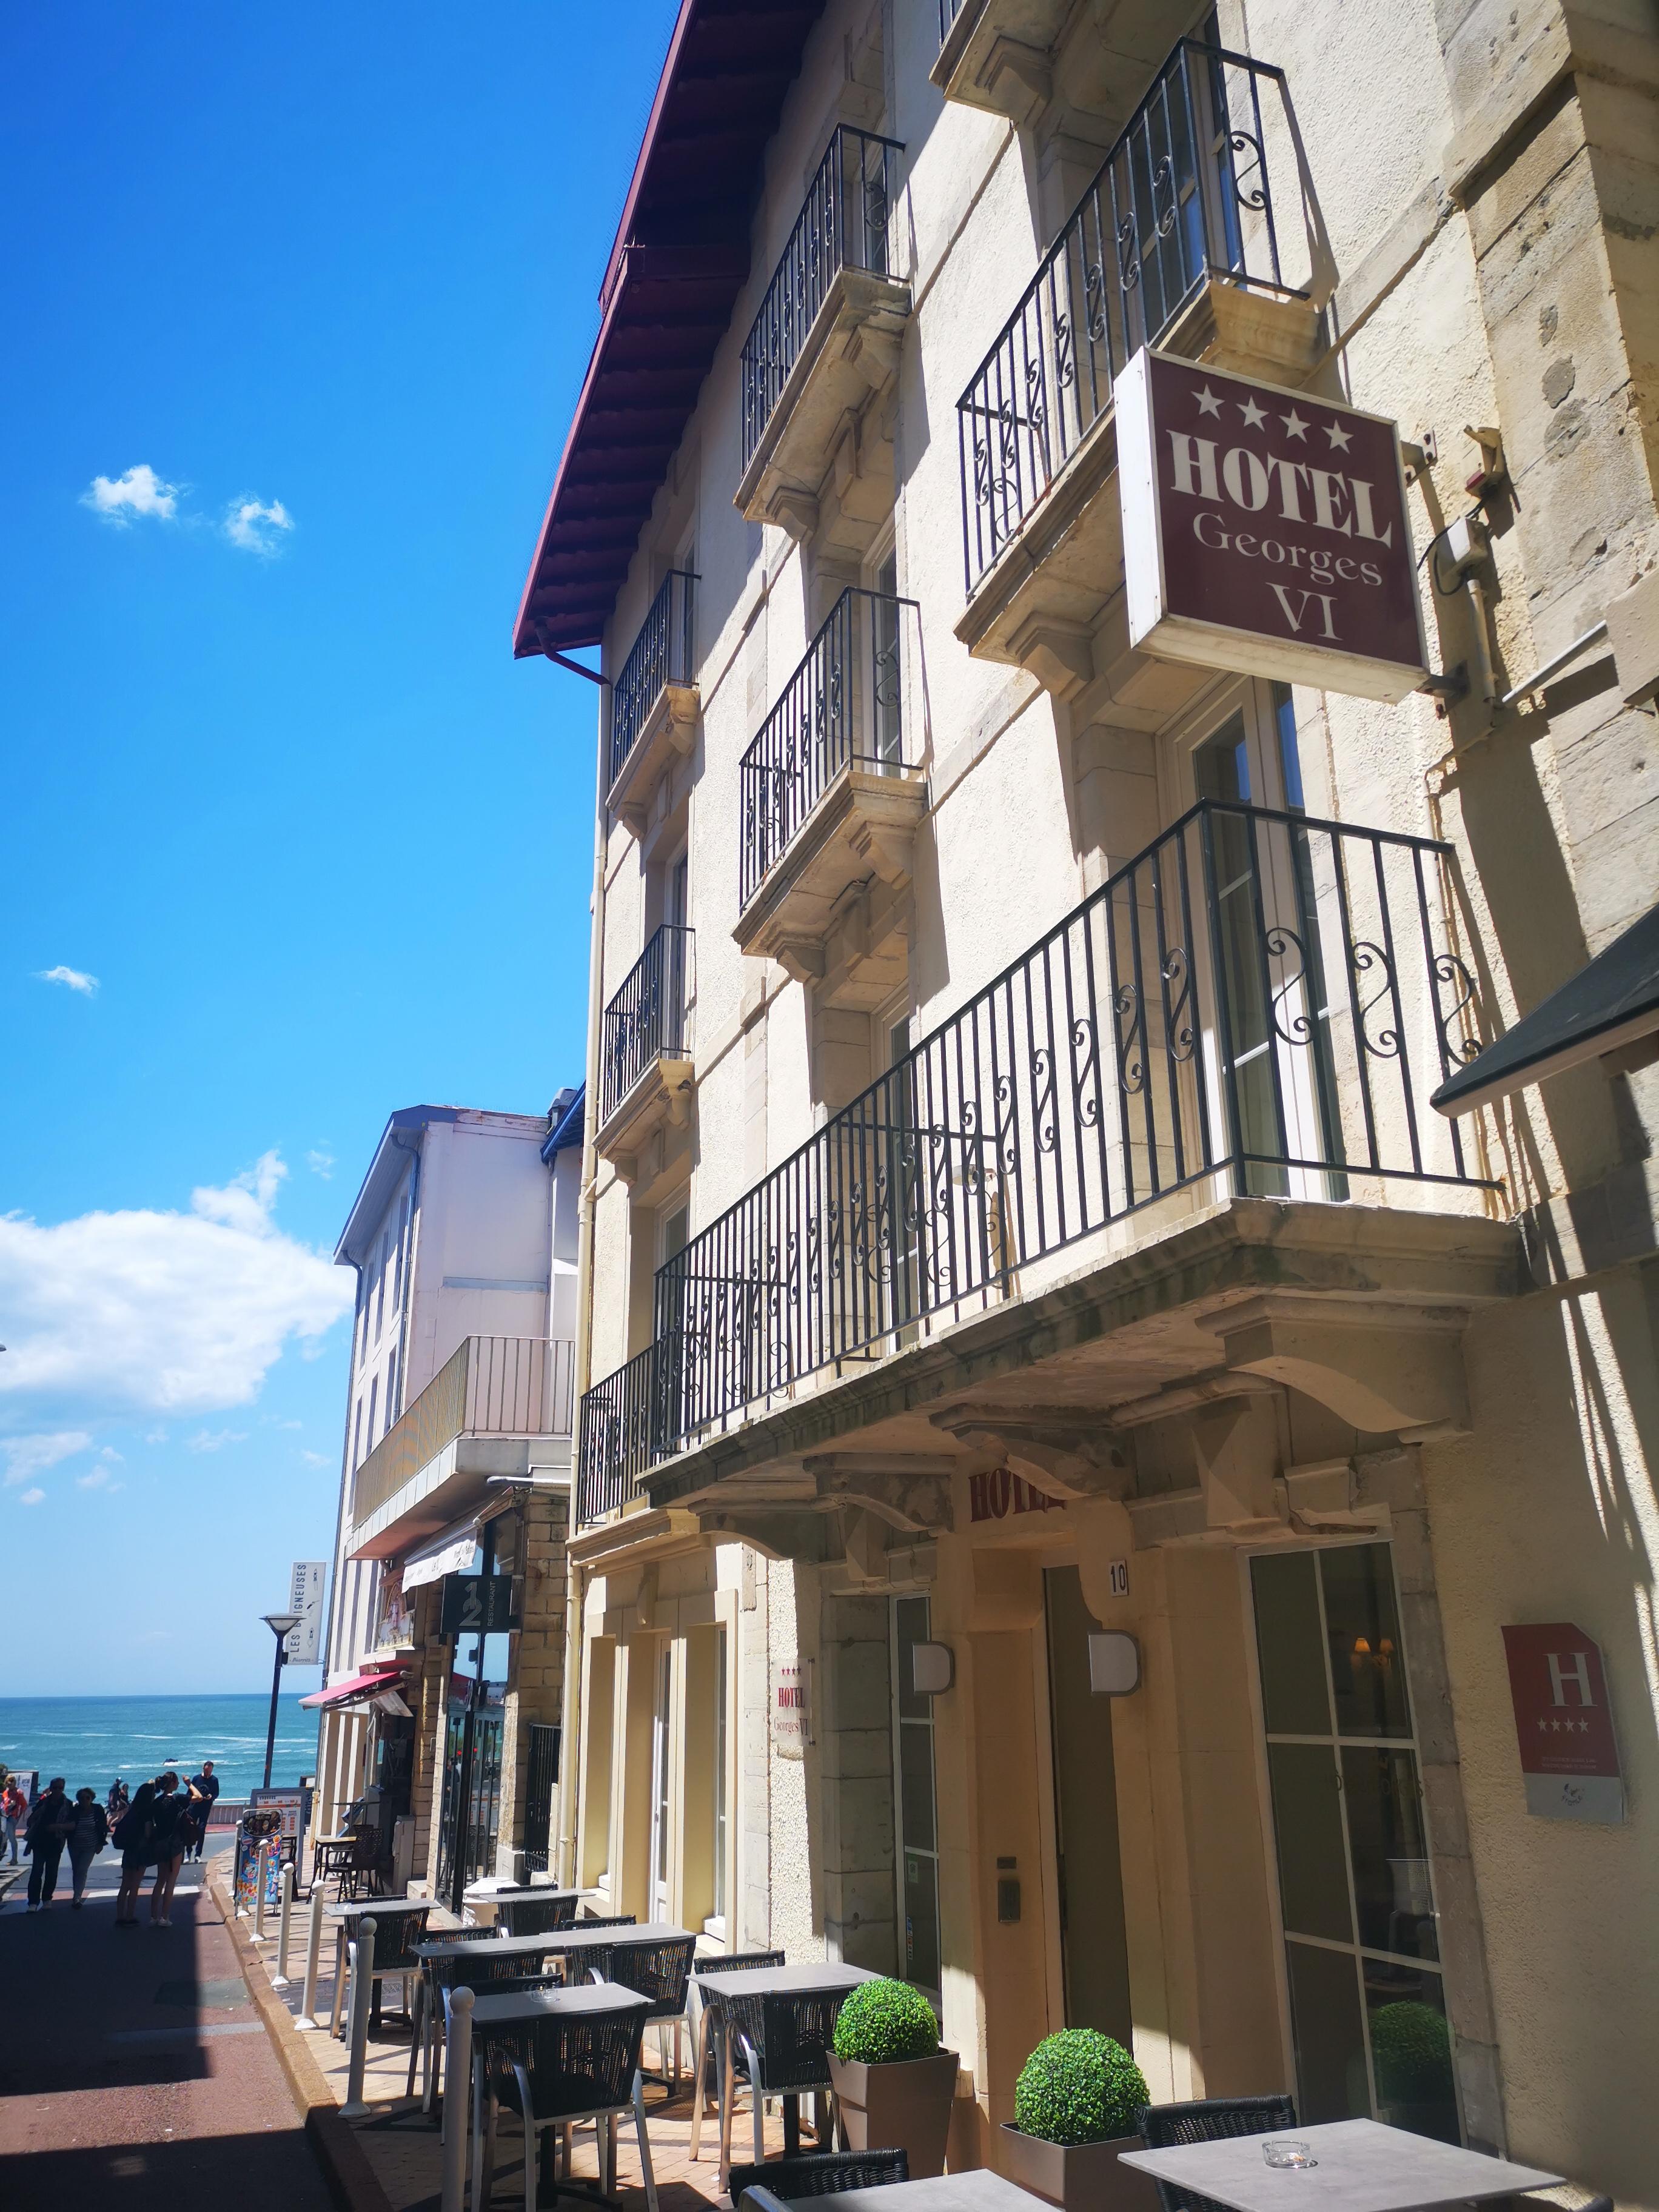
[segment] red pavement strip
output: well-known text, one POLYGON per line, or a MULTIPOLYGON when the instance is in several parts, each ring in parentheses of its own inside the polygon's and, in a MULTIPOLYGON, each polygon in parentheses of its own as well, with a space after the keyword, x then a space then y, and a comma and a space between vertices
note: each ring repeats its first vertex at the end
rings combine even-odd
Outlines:
POLYGON ((184 1894, 198 1869, 185 1869, 168 1930, 149 1926, 147 1890, 137 1929, 118 1931, 112 1923, 118 1865, 108 1852, 96 1862, 83 1910, 70 1909, 66 1865, 52 1908, 30 1915, 20 1885, 0 1907, 0 2203, 7 2212, 64 2212, 64 2206, 118 2204, 121 2212, 176 2212, 184 2202, 225 2203, 238 2212, 370 2212, 371 2204, 319 2162, 317 2135, 242 1978, 239 1944, 208 1893, 184 1894))

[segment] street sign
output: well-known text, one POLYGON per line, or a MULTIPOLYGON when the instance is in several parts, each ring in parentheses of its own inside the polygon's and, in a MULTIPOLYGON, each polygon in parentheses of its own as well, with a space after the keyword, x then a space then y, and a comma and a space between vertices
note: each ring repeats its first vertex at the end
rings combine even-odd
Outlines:
POLYGON ((1419 688, 1426 673, 1425 642, 1395 422, 1338 403, 1144 349, 1130 361, 1115 384, 1118 466, 1130 643, 1155 656, 1396 702, 1419 688))
POLYGON ((504 1632, 519 1626, 513 1608, 514 1582, 510 1576, 451 1575, 444 1577, 441 1629, 442 1635, 452 1636, 504 1632))
POLYGON ((1598 1644, 1569 1622, 1504 1626, 1503 1632, 1528 1812, 1540 1817, 1616 1826, 1625 1818, 1625 1795, 1601 1656, 1598 1644))
POLYGON ((288 1612, 300 1615, 299 1622, 284 1640, 284 1662, 292 1666, 314 1666, 319 1664, 323 1607, 326 1571, 326 1562, 297 1562, 293 1564, 288 1612))

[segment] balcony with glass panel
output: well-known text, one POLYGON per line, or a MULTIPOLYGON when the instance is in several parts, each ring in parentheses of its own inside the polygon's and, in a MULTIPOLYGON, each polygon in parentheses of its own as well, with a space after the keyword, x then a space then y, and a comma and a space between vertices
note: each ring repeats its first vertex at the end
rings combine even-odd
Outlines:
POLYGON ((643 835, 657 787, 677 759, 688 757, 694 747, 701 707, 693 654, 696 576, 672 569, 666 575, 611 686, 607 749, 607 807, 638 838, 643 835))
POLYGON ((1318 1399, 1362 1433, 1422 1432, 1465 1421, 1459 1332, 1477 1306, 1518 1292, 1523 1274, 1513 1226, 1496 1218, 1482 1131, 1432 1112, 1429 1094, 1480 1047, 1479 951, 1468 939, 1449 846, 1285 811, 1205 798, 666 1261, 655 1276, 653 1344, 588 1395, 582 1418, 584 1475, 597 1498, 647 1492, 659 1508, 743 1495, 750 1470, 772 1507, 824 1501, 843 1450, 903 1470, 950 1466, 957 1446, 1024 1437, 1039 1469, 1069 1458, 1082 1483, 1122 1486, 1106 1449, 1121 1429, 1157 1412, 1286 1385, 1318 1399), (1079 1442, 1048 1451, 1069 1417, 1079 1442))
POLYGON ((744 952, 778 960, 792 975, 815 987, 824 1003, 867 1009, 888 997, 905 981, 913 839, 927 805, 915 602, 853 587, 840 597, 740 763, 740 915, 733 934, 744 952))
POLYGON ((625 1180, 633 1181, 640 1153, 665 1127, 684 1127, 689 1115, 695 1077, 691 1048, 691 1012, 695 987, 695 933, 688 927, 665 923, 654 933, 644 951, 604 1011, 600 1045, 600 1116, 596 1141, 598 1151, 625 1180))
POLYGON ((1030 668, 1057 696, 1073 697, 1100 676, 1113 675, 1112 695, 1126 704, 1163 715, 1183 704, 1192 678, 1128 655, 1127 631, 1097 635, 1123 578, 1114 380, 1145 344, 1282 386, 1303 386, 1326 349, 1322 307, 1334 281, 1281 70, 1193 39, 1176 46, 1060 232, 957 405, 966 610, 955 633, 977 656, 1030 668))
POLYGON ((896 375, 912 294, 897 273, 896 203, 901 144, 843 125, 835 130, 743 349, 741 362, 742 474, 734 501, 748 521, 781 526, 799 540, 813 537, 826 507, 836 508, 842 550, 856 552, 892 508, 891 441, 860 434, 860 417, 896 375))

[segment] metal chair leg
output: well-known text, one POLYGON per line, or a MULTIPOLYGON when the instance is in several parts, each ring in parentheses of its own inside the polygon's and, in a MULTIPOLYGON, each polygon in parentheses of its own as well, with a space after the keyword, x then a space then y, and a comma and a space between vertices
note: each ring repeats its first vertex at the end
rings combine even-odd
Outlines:
POLYGON ((411 2028, 409 2065, 405 2092, 405 2100, 412 2098, 418 2059, 422 2045, 422 2019, 424 2008, 425 1986, 423 1980, 418 1984, 410 2006, 411 2028))
POLYGON ((693 2104, 689 2149, 690 2162, 697 2162, 705 2106, 708 2036, 708 2012, 705 2005, 699 2013, 695 2045, 695 2069, 693 2104))
POLYGON ((539 2132, 528 2108, 526 2100, 524 2118, 524 2212, 535 2212, 538 2199, 537 2165, 539 2132))
POLYGON ((720 2190, 725 2193, 729 2178, 734 2083, 729 2029, 717 2028, 717 2076, 719 2083, 719 2166, 720 2190))
POLYGON ((330 2032, 331 2037, 337 2039, 339 2034, 343 1988, 343 1953, 345 1943, 344 1923, 337 1928, 337 1942, 333 1979, 333 1991, 330 2032))
MULTIPOLYGON (((658 2212, 658 2199, 650 2153, 641 2077, 636 2070, 634 2087, 633 2105, 647 2212, 658 2212)), ((526 2212, 532 2212, 532 2207, 526 2206, 526 2212)))

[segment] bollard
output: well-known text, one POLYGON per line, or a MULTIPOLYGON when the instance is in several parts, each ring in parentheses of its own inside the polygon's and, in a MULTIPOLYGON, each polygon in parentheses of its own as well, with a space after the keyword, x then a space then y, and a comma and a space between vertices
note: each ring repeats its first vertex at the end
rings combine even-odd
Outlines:
POLYGON ((464 1984, 450 1992, 447 2044, 444 2063, 443 2094, 445 2121, 441 2212, 464 2212, 471 2064, 471 2019, 475 1992, 464 1984), (454 2125, 449 2125, 453 2101, 454 2125))
POLYGON ((319 1884, 313 1878, 309 1903, 310 1917, 301 2012, 295 2025, 301 2030, 316 2030, 319 2026, 315 2012, 320 1941, 324 1919, 324 1899, 319 1884))
POLYGON ((275 1973, 272 1977, 272 1986, 282 1990, 289 1986, 288 1968, 295 1870, 292 1863, 285 1860, 279 1870, 280 1916, 275 1973))
POLYGON ((255 1895, 252 1932, 250 1940, 255 1943, 262 1943, 269 1940, 265 1932, 264 1924, 269 1838, 259 1843, 256 1862, 255 1895))
POLYGON ((363 2098, 368 2021, 372 2003, 375 1923, 371 1916, 360 1922, 356 1941, 349 1947, 350 1966, 349 2033, 349 2064, 346 2101, 341 2108, 342 2118, 351 2119, 365 2117, 369 2109, 363 2098))

